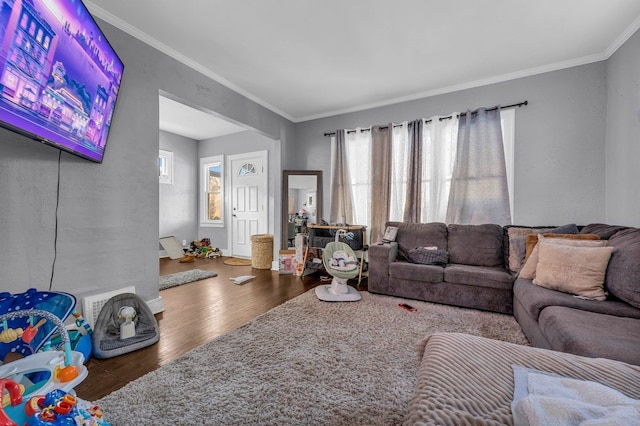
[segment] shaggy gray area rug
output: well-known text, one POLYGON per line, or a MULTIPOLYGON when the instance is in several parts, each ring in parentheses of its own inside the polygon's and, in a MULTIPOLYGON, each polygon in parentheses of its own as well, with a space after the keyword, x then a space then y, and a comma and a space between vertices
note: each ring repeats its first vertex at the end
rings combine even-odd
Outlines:
POLYGON ((217 276, 217 273, 213 272, 206 271, 198 269, 195 269, 187 271, 161 276, 159 278, 159 289, 161 290, 204 279, 217 276))
POLYGON ((221 336, 97 401, 104 410, 106 419, 116 425, 148 424, 161 425, 376 425, 402 424, 415 386, 418 367, 416 345, 423 338, 436 331, 460 332, 522 344, 528 343, 515 319, 511 316, 372 294, 363 291, 361 302, 320 302, 310 290, 227 334, 221 336), (419 309, 412 313, 398 307, 403 301, 419 309))

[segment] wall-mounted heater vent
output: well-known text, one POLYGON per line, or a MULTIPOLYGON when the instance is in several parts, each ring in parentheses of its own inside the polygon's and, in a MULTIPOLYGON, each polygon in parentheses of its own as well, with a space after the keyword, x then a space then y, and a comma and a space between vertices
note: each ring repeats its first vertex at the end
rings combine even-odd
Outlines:
POLYGON ((117 295, 125 293, 135 293, 135 286, 130 286, 116 290, 84 297, 83 300, 83 315, 86 321, 93 327, 103 306, 105 305, 108 300, 117 295))

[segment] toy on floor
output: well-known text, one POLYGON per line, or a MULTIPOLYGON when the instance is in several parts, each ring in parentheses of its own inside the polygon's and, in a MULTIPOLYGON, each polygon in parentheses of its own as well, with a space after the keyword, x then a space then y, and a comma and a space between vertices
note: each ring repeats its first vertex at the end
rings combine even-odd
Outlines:
MULTIPOLYGON (((149 346, 157 342, 160 337, 157 321, 146 302, 134 293, 124 293, 115 296, 108 300, 102 308, 95 323, 92 334, 93 352, 94 357, 102 359, 116 356, 149 346), (122 338, 121 325, 127 322, 127 317, 135 325, 134 336, 122 338), (131 312, 126 307, 134 310, 135 316, 130 316, 131 312), (120 316, 124 312, 128 312, 128 314, 120 316)), ((130 332, 127 327, 125 333, 130 332)))
MULTIPOLYGON (((46 357, 49 362, 39 370, 49 370, 54 381, 61 383, 65 383, 73 381, 80 375, 80 371, 74 363, 74 358, 71 350, 71 346, 66 329, 63 322, 57 317, 49 312, 36 309, 30 309, 28 310, 11 312, 0 316, 0 321, 4 322, 21 317, 27 317, 31 318, 38 317, 43 317, 38 323, 41 327, 45 319, 56 325, 62 337, 64 352, 55 351, 41 352, 11 363, 0 366, 0 377, 9 377, 10 374, 17 375, 23 375, 34 372, 39 364, 35 363, 35 356, 41 359, 46 357), (63 363, 55 362, 58 358, 62 358, 63 363), (20 366, 26 367, 26 370, 19 370, 20 366)), ((86 369, 83 365, 84 376, 86 377, 86 369)), ((49 377, 44 377, 45 380, 49 380, 49 377)), ((83 358, 81 354, 79 358, 83 358)))
MULTIPOLYGON (((85 319, 75 310, 71 313, 75 319, 75 324, 78 329, 77 330, 69 329, 67 331, 71 345, 72 350, 82 353, 86 362, 88 362, 92 354, 92 346, 91 335, 93 331, 91 327, 85 319)), ((60 350, 63 348, 61 334, 56 334, 42 347, 41 351, 56 350, 60 350)))
POLYGON ((315 288, 316 295, 320 300, 337 302, 348 301, 360 301, 362 297, 356 289, 347 284, 348 280, 357 277, 359 272, 355 254, 352 248, 346 243, 339 241, 341 237, 349 239, 349 233, 345 230, 341 229, 336 232, 335 241, 327 244, 324 249, 322 260, 326 270, 333 278, 330 285, 320 285, 315 288))
MULTIPOLYGON (((0 363, 5 362, 7 357, 24 357, 42 350, 44 345, 51 339, 57 328, 56 323, 49 321, 41 321, 42 316, 16 316, 4 320, 0 325, 0 333, 4 336, 0 340, 0 363), (26 340, 22 337, 26 331, 26 340), (13 336, 13 340, 9 339, 8 336, 13 336)), ((36 309, 48 312, 61 321, 65 321, 75 307, 76 300, 74 296, 63 292, 54 292, 38 291, 34 289, 30 289, 23 293, 13 294, 6 292, 0 292, 0 315, 32 309, 36 309)))
POLYGON ((248 281, 255 278, 255 276, 249 275, 242 275, 244 276, 232 277, 228 278, 233 281, 234 281, 234 283, 238 285, 248 281))
MULTIPOLYGON (((0 377, 7 379, 3 384, 9 391, 10 402, 5 406, 3 397, 2 414, 0 418, 4 420, 2 415, 7 416, 11 421, 7 423, 0 423, 9 425, 18 424, 38 425, 42 423, 35 423, 25 422, 22 412, 24 399, 58 389, 62 391, 70 391, 86 377, 88 372, 83 364, 84 356, 79 352, 71 351, 69 338, 64 325, 61 320, 49 312, 35 309, 20 311, 14 311, 0 316, 0 321, 6 321, 21 317, 41 317, 49 323, 53 323, 62 336, 64 351, 52 351, 40 352, 29 355, 24 358, 0 365, 0 377), (16 397, 16 386, 20 389, 20 398, 16 397)), ((48 423, 53 425, 63 423, 48 423)))
POLYGON ((7 389, 11 398, 10 405, 5 413, 4 409, 0 409, 0 426, 16 426, 20 425, 35 426, 56 426, 60 425, 97 426, 107 426, 111 424, 103 417, 103 412, 98 406, 94 405, 60 389, 55 389, 43 395, 36 395, 24 400, 20 392, 18 383, 12 380, 2 379, 0 383, 0 389, 7 389))
POLYGON ((129 338, 134 337, 136 333, 135 328, 135 324, 133 321, 136 316, 136 312, 134 308, 130 306, 122 306, 118 311, 118 318, 125 321, 120 324, 120 339, 125 339, 129 338))
POLYGON ((188 255, 199 258, 215 258, 221 256, 221 252, 219 248, 211 246, 210 238, 204 238, 200 240, 195 240, 191 242, 190 247, 188 251, 188 255))

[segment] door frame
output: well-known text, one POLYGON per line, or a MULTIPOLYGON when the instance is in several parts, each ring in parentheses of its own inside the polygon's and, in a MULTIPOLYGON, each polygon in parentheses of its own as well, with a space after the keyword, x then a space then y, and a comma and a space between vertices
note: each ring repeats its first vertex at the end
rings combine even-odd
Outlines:
POLYGON ((225 164, 226 171, 225 175, 227 184, 225 186, 228 194, 226 206, 226 215, 229 219, 229 225, 227 228, 227 236, 229 256, 234 256, 233 247, 234 224, 233 219, 233 207, 235 194, 233 190, 233 177, 232 161, 258 157, 262 158, 264 170, 263 175, 265 178, 262 184, 265 192, 265 197, 264 208, 260 219, 258 233, 266 233, 269 228, 269 201, 270 197, 269 190, 269 181, 268 150, 255 151, 230 155, 226 155, 225 164))

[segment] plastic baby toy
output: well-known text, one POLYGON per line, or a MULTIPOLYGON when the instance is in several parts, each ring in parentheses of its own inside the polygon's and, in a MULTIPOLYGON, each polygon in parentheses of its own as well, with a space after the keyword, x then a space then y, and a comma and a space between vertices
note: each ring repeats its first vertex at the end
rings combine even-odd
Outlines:
POLYGON ((78 399, 73 395, 58 389, 48 392, 45 396, 35 396, 29 399, 25 405, 24 410, 27 417, 26 425, 31 426, 58 426, 67 425, 90 426, 110 426, 110 423, 105 420, 101 409, 97 406, 78 399))
POLYGON ((134 308, 129 306, 122 306, 118 312, 118 319, 124 319, 124 322, 120 326, 120 334, 119 338, 124 339, 134 337, 136 333, 135 328, 135 324, 133 321, 136 315, 136 312, 134 308))

